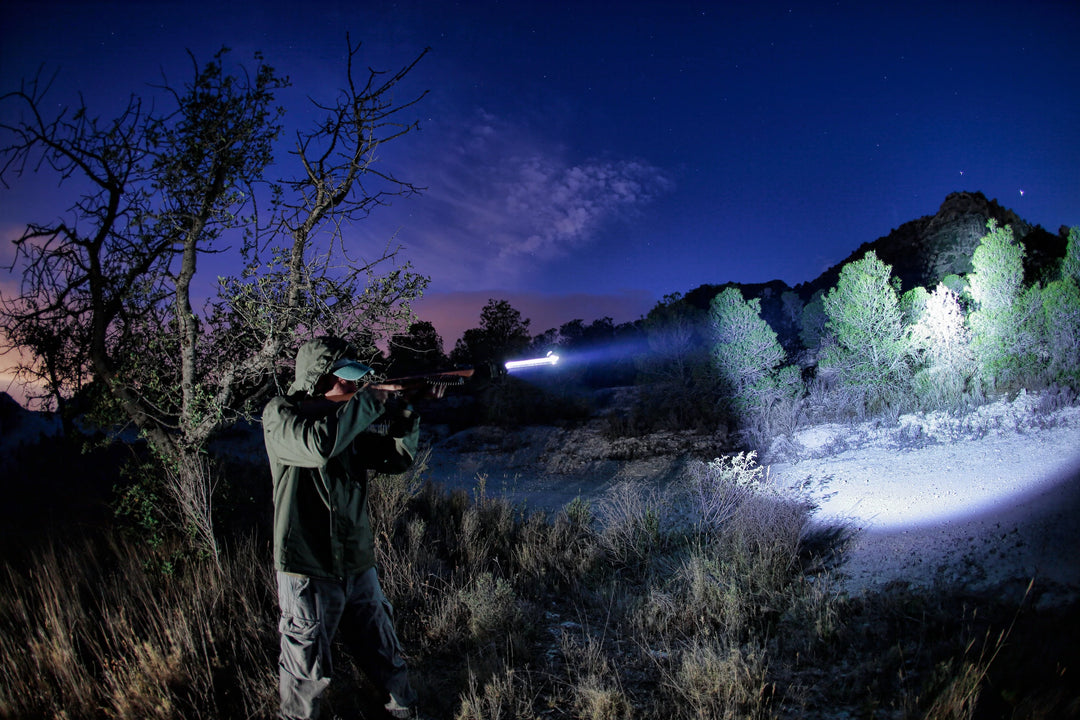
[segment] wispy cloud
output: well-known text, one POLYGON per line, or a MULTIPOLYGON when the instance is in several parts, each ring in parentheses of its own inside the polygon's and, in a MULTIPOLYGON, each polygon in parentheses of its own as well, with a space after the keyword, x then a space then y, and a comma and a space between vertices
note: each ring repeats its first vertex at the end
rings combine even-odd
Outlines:
POLYGON ((638 158, 575 158, 558 142, 543 139, 481 110, 464 128, 437 131, 444 152, 426 162, 423 170, 428 188, 409 227, 403 230, 403 240, 419 251, 408 253, 438 285, 454 289, 514 286, 524 275, 538 271, 594 242, 601 231, 620 221, 632 218, 654 199, 672 190, 674 183, 668 172, 638 158))

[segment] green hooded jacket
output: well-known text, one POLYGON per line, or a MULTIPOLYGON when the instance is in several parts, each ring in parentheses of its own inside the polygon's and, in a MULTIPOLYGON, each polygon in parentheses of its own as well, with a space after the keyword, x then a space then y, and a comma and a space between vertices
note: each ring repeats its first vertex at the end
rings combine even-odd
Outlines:
POLYGON ((386 407, 368 393, 359 392, 346 402, 332 402, 313 395, 317 383, 335 361, 348 355, 348 344, 335 338, 319 338, 302 345, 296 357, 296 376, 287 396, 271 399, 263 411, 263 433, 274 485, 274 555, 278 571, 322 578, 343 578, 365 572, 375 564, 374 545, 367 505, 369 470, 391 473, 403 472, 412 465, 417 449, 419 418, 408 409, 389 416, 386 407), (388 433, 365 432, 379 419, 390 420, 388 433))

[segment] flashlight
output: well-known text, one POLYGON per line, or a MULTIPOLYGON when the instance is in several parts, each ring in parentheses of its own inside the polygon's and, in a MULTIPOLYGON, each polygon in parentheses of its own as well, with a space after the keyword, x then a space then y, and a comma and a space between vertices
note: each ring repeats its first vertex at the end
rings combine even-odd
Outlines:
POLYGON ((546 357, 523 360, 507 361, 504 368, 509 372, 516 370, 534 367, 545 366, 554 366, 559 360, 559 356, 549 351, 546 357))

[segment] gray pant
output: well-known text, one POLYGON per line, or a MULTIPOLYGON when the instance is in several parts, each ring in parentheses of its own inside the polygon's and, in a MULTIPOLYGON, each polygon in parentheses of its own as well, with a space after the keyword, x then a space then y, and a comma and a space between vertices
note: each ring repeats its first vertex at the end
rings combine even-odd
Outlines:
POLYGON ((340 624, 342 628, 342 638, 360 667, 370 679, 400 706, 411 706, 415 699, 394 627, 392 607, 381 591, 376 571, 372 568, 363 574, 340 581, 278 573, 278 591, 281 614, 279 626, 281 640, 279 665, 280 717, 287 720, 317 718, 319 713, 319 698, 329 684, 332 674, 331 644, 340 624))

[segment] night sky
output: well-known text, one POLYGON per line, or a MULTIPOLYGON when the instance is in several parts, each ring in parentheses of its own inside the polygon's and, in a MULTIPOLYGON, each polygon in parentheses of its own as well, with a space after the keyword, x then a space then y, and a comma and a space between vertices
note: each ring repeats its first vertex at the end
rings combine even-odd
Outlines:
MULTIPOLYGON (((461 330, 478 325, 480 309, 489 297, 509 299, 539 332, 575 318, 634 320, 664 296, 706 283, 810 280, 860 246, 937 209, 950 191, 980 191, 1050 231, 1080 222, 1080 2, 1064 2, 801 3, 575 2, 160 2, 7 0, 0 11, 0 88, 10 90, 42 66, 61 73, 50 97, 56 104, 72 104, 79 90, 100 116, 118 113, 130 93, 143 93, 164 75, 177 86, 191 78, 190 49, 201 64, 223 45, 250 67, 255 50, 294 83, 281 97, 291 125, 307 118, 304 96, 330 97, 343 78, 346 31, 364 44, 360 64, 395 71, 430 45, 431 52, 410 75, 401 95, 431 90, 416 112, 422 128, 382 154, 388 169, 428 190, 419 198, 400 200, 350 231, 352 243, 382 246, 393 233, 417 269, 433 279, 418 315, 434 322, 450 349, 461 330)), ((37 178, 0 193, 0 234, 15 237, 26 221, 51 219, 70 203, 55 204, 55 181, 37 178)), ((10 244, 4 241, 0 259, 11 260, 10 244)))

